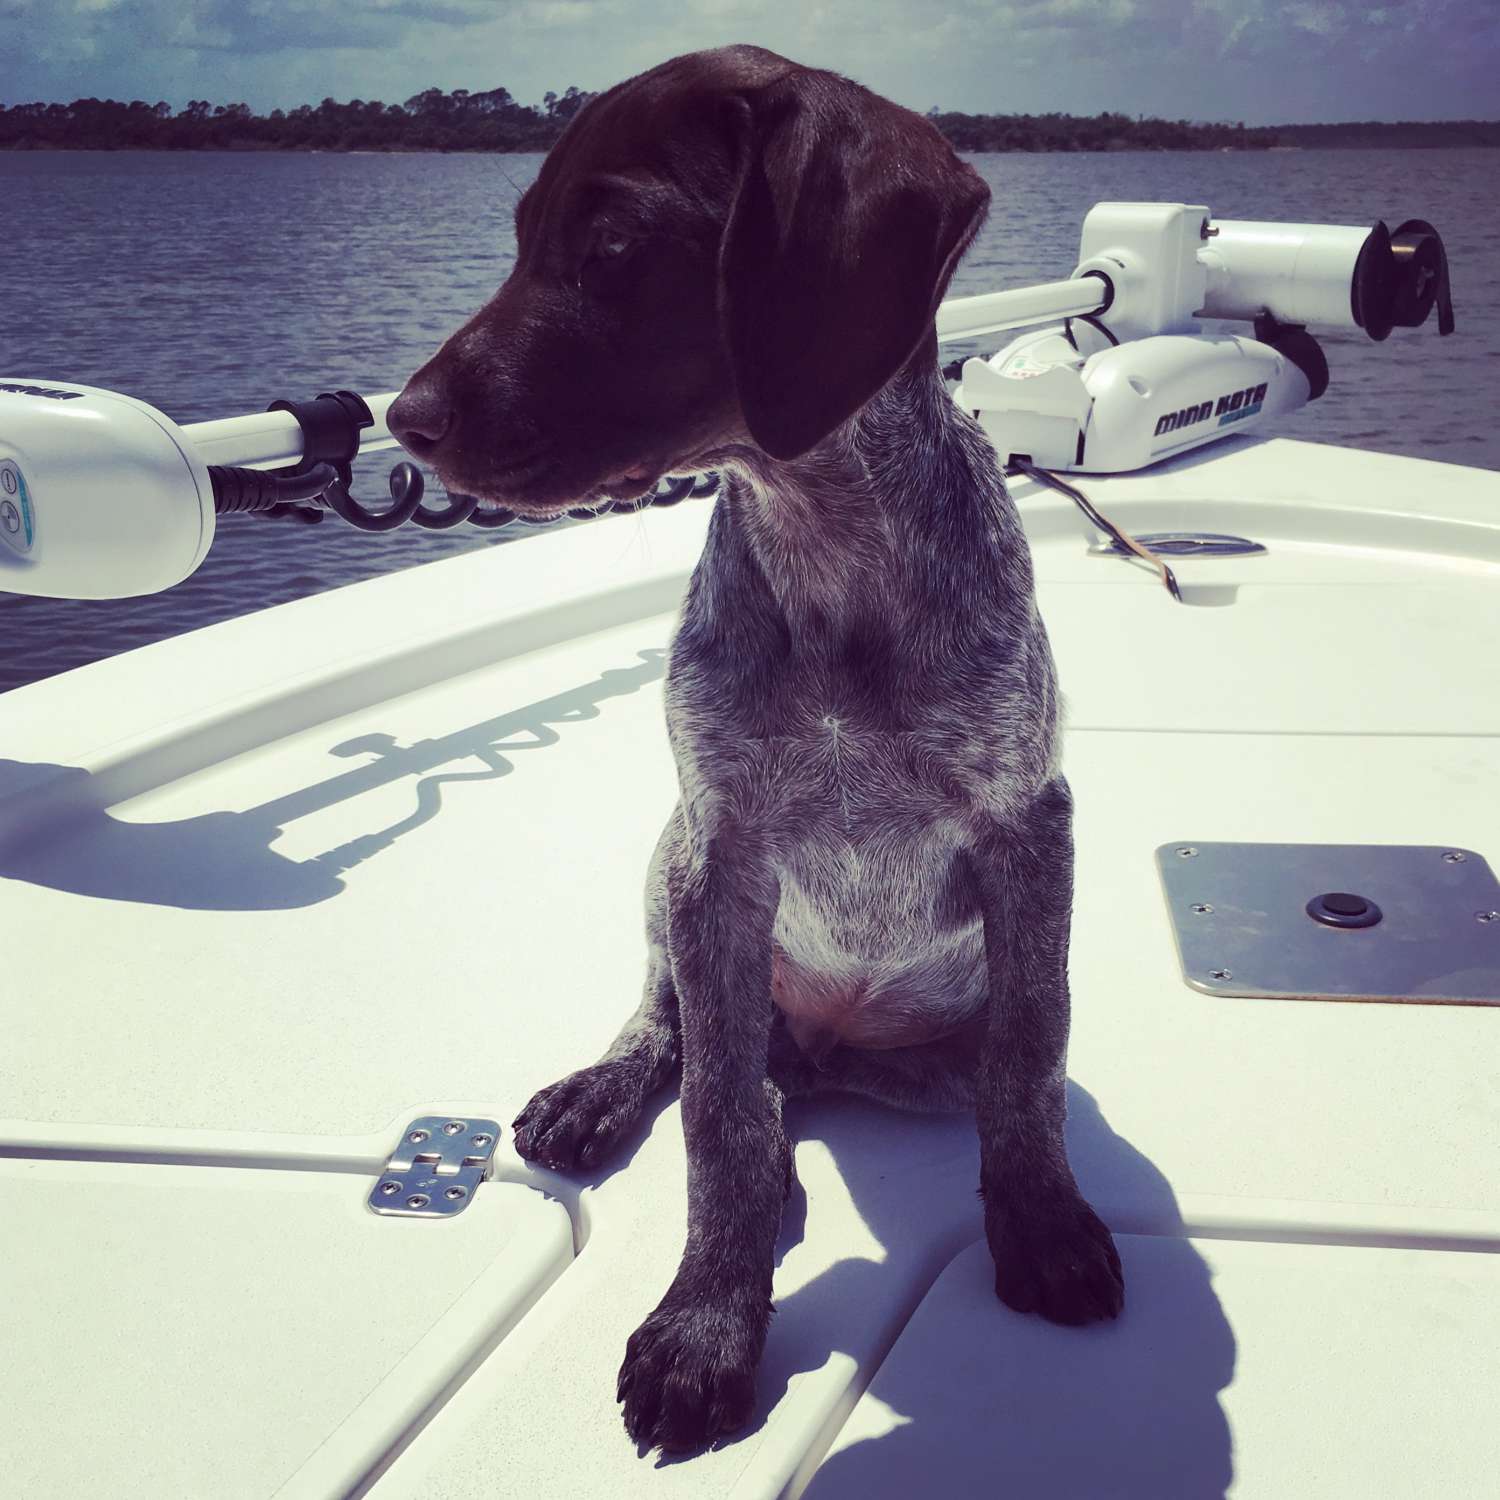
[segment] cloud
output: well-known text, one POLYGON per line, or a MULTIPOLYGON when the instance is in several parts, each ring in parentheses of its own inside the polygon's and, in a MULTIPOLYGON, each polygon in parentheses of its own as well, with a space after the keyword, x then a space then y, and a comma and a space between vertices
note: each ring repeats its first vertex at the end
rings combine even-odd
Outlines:
MULTIPOLYGON (((0 44, 47 58, 96 51, 100 44, 135 49, 163 46, 194 50, 259 54, 322 48, 372 48, 392 44, 417 28, 465 28, 493 21, 501 7, 495 0, 0 0, 0 44)), ((552 0, 554 8, 570 4, 585 9, 591 0, 552 0)))
POLYGON ((598 6, 591 0, 536 0, 536 3, 521 8, 530 13, 530 18, 536 25, 544 27, 560 27, 582 25, 596 18, 598 6))
POLYGON ((1104 107, 1176 117, 1275 120, 1298 98, 1323 118, 1500 115, 1500 4, 1490 0, 1217 0, 635 0, 0 0, 0 101, 96 96, 245 100, 258 110, 333 97, 404 99, 428 86, 486 88, 502 84, 524 100, 571 83, 597 90, 681 51, 751 40, 809 63, 847 73, 914 107, 1095 111, 1104 107))
POLYGON ((1285 14, 1295 27, 1319 36, 1331 36, 1341 34, 1345 28, 1345 18, 1338 13, 1337 7, 1330 3, 1312 4, 1287 4, 1285 14))

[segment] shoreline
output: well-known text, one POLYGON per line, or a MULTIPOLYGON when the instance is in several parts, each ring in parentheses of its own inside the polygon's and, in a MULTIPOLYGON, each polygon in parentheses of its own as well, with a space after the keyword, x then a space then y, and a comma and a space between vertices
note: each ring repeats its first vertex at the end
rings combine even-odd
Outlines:
MULTIPOLYGON (((434 146, 349 147, 297 145, 200 145, 182 146, 67 144, 48 142, 0 142, 0 152, 19 154, 51 154, 89 152, 104 154, 150 153, 168 155, 209 154, 238 155, 318 154, 387 156, 410 155, 545 155, 554 144, 510 147, 434 146)), ((1157 154, 1268 154, 1309 151, 1452 150, 1500 150, 1500 141, 1379 141, 1367 140, 1310 144, 1242 145, 1143 145, 1130 143, 1105 146, 994 146, 972 147, 955 144, 954 149, 962 154, 991 155, 1108 155, 1134 152, 1157 154)))

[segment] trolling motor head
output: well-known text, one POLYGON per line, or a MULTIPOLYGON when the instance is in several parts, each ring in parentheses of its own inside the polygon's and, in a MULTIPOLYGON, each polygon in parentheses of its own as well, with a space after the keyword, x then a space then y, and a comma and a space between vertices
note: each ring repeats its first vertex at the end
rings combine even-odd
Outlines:
POLYGON ((214 494, 206 464, 176 425, 145 403, 113 392, 47 380, 0 380, 0 591, 78 598, 104 598, 159 591, 181 580, 199 567, 213 539, 215 526, 214 494))
POLYGON ((1362 330, 1378 342, 1397 326, 1418 327, 1437 309, 1440 334, 1454 331, 1447 258, 1440 236, 1425 220, 1406 220, 1393 235, 1382 222, 1366 228, 1212 219, 1206 205, 1104 202, 1085 218, 1075 279, 1092 278, 1101 288, 1095 307, 1016 340, 988 361, 968 360, 955 400, 976 413, 1003 457, 1018 456, 1045 467, 1099 473, 1126 473, 1296 409, 1321 395, 1328 385, 1327 362, 1307 323, 1362 330), (1255 337, 1204 333, 1204 319, 1253 322, 1255 337))

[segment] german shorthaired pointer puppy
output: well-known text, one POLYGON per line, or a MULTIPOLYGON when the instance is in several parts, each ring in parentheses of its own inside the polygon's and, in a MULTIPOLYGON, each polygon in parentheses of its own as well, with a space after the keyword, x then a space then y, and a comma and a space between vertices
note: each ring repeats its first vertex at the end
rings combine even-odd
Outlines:
POLYGON ((533 517, 650 492, 663 474, 719 469, 726 477, 672 646, 665 695, 682 794, 652 858, 646 889, 648 964, 643 1001, 602 1060, 537 1093, 513 1124, 522 1157, 561 1171, 600 1164, 680 1067, 690 1224, 680 1268, 657 1308, 629 1341, 617 1389, 630 1435, 662 1450, 692 1450, 747 1422, 770 1312, 774 1242, 793 1171, 782 1101, 827 1090, 860 1094, 903 1109, 976 1111, 985 1227, 1003 1302, 1068 1325, 1116 1316, 1124 1301, 1120 1263, 1108 1230, 1079 1194, 1063 1135, 1072 855, 1070 793, 1060 772, 1055 670, 1034 602, 1029 550, 988 441, 949 398, 938 369, 933 316, 956 264, 986 216, 988 190, 927 121, 838 76, 747 46, 681 56, 608 91, 579 112, 517 208, 518 261, 503 288, 412 377, 388 415, 391 430, 449 486, 533 517))

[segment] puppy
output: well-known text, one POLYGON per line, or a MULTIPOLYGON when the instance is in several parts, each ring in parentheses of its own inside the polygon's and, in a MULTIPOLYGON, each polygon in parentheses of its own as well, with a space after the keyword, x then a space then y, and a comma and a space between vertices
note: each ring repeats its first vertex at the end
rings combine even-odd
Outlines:
POLYGON ((650 862, 646 891, 648 963, 643 1002, 601 1061, 538 1093, 513 1124, 520 1154, 559 1171, 599 1164, 678 1070, 688 1163, 689 1229, 681 1264, 662 1301, 628 1343, 617 1389, 631 1436, 666 1450, 695 1449, 748 1420, 770 1311, 773 1249, 793 1162, 781 1114, 787 1097, 842 1090, 914 1110, 974 1110, 979 1131, 984 1222, 1003 1302, 1065 1324, 1116 1316, 1124 1298, 1119 1259, 1107 1230, 1078 1192, 1063 1143, 1072 862, 1070 794, 1058 767, 1058 697, 1024 537, 987 440, 948 397, 937 367, 934 314, 955 266, 985 216, 989 192, 927 121, 841 78, 748 46, 678 57, 603 94, 578 114, 517 207, 518 262, 504 286, 410 381, 388 415, 392 432, 450 486, 533 517, 651 492, 661 475, 716 469, 726 477, 672 645, 665 704, 682 793, 650 862))

